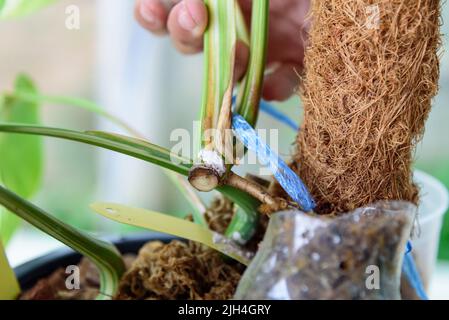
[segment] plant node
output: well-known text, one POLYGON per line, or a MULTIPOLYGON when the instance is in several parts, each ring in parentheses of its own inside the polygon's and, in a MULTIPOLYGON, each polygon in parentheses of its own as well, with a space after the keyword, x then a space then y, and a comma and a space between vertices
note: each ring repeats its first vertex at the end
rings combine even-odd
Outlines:
POLYGON ((188 180, 193 187, 199 191, 204 192, 209 192, 213 190, 220 185, 220 176, 217 171, 210 167, 203 165, 199 165, 194 167, 193 167, 189 174, 188 180))
POLYGON ((199 191, 204 192, 209 192, 213 190, 221 184, 222 177, 226 174, 226 168, 223 160, 220 154, 214 150, 210 150, 206 149, 201 150, 198 157, 198 165, 193 166, 189 173, 188 179, 190 183, 193 187, 199 191))

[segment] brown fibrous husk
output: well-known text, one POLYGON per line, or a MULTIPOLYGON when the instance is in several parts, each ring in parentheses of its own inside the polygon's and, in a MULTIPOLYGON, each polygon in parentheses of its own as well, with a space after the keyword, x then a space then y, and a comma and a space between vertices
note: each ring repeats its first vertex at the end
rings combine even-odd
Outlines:
POLYGON ((316 212, 321 213, 343 213, 379 200, 405 200, 418 203, 418 188, 413 184, 411 164, 415 146, 423 134, 425 121, 431 108, 431 100, 437 92, 439 75, 440 17, 440 5, 438 0, 314 0, 311 12, 312 25, 305 57, 305 71, 300 92, 304 106, 304 121, 297 140, 298 151, 294 158, 297 171, 307 185, 318 205, 316 212), (375 16, 377 8, 379 13, 377 25, 375 16))

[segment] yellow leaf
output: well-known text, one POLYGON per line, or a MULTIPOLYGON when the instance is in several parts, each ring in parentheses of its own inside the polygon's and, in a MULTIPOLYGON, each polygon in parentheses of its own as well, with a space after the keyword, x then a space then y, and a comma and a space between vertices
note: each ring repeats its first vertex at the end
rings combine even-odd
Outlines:
POLYGON ((195 224, 191 222, 160 213, 142 209, 127 207, 122 205, 106 203, 95 203, 90 206, 94 211, 112 220, 122 223, 172 235, 178 237, 201 243, 222 253, 248 266, 253 254, 244 250, 231 240, 202 226, 195 224))
POLYGON ((0 300, 13 300, 17 298, 20 293, 20 287, 14 272, 10 266, 8 261, 6 255, 2 242, 0 240, 0 300))

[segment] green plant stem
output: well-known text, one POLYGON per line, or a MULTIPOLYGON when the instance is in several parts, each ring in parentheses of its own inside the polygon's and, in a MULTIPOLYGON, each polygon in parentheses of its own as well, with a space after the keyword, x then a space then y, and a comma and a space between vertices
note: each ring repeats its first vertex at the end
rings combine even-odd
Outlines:
POLYGON ((251 29, 250 53, 249 64, 245 80, 239 93, 237 100, 237 106, 236 111, 245 118, 247 122, 254 126, 257 121, 259 109, 259 104, 261 97, 262 87, 266 63, 266 57, 268 38, 269 0, 268 0, 253 1, 251 29))
POLYGON ((241 244, 244 244, 251 239, 255 232, 258 224, 259 218, 258 208, 262 204, 258 200, 246 193, 233 187, 225 185, 218 188, 217 191, 218 191, 233 202, 237 206, 237 210, 225 232, 225 235, 241 244))
POLYGON ((205 0, 209 15, 209 24, 204 36, 204 62, 203 95, 200 119, 199 150, 195 150, 196 165, 192 169, 188 178, 191 185, 200 192, 210 192, 221 184, 221 180, 226 172, 225 162, 233 162, 233 146, 227 142, 231 127, 232 95, 233 91, 236 43, 236 15, 235 0, 224 1, 220 0, 205 0))
POLYGON ((230 111, 232 100, 233 80, 236 43, 236 32, 235 1, 209 0, 204 0, 209 10, 209 26, 204 35, 204 53, 205 57, 204 62, 203 96, 200 120, 201 119, 200 149, 205 148, 209 150, 214 150, 217 146, 210 134, 210 129, 220 129, 220 126, 226 126, 228 112, 230 118, 230 111))
MULTIPOLYGON (((258 118, 259 106, 266 63, 266 58, 268 35, 269 0, 258 0, 253 1, 250 44, 250 53, 248 69, 242 81, 237 98, 236 107, 236 111, 240 114, 254 127, 258 118)), ((230 236, 241 235, 242 242, 247 241, 254 234, 257 227, 258 219, 257 207, 254 211, 244 210, 240 210, 239 205, 237 211, 226 231, 226 235, 230 236)), ((245 22, 241 10, 238 10, 237 17, 237 29, 243 39, 248 38, 245 22)), ((231 173, 232 165, 227 165, 228 174, 231 173)), ((272 202, 271 197, 264 195, 272 202)))
POLYGON ((235 0, 236 2, 235 6, 236 10, 236 26, 237 38, 245 44, 249 46, 250 46, 250 37, 249 33, 244 16, 239 3, 237 0, 235 0))
POLYGON ((107 299, 112 297, 116 292, 121 277, 125 270, 125 266, 120 254, 114 246, 110 244, 96 239, 60 221, 44 211, 8 190, 0 186, 0 204, 26 221, 42 231, 60 241, 93 261, 99 269, 100 273, 100 292, 99 299, 107 299))

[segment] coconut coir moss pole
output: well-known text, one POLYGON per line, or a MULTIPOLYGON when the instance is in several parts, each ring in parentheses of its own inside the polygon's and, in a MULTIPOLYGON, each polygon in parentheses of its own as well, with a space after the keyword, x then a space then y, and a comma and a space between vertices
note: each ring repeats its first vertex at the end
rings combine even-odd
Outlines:
POLYGON ((313 21, 305 61, 306 68, 301 93, 304 105, 305 117, 298 139, 298 151, 295 157, 297 170, 308 186, 318 204, 318 213, 341 213, 383 199, 401 199, 418 203, 418 191, 412 180, 411 164, 414 147, 423 134, 424 124, 431 107, 431 99, 436 94, 439 75, 439 64, 437 52, 440 44, 439 18, 440 10, 439 0, 314 0, 312 6, 311 17, 313 21))

